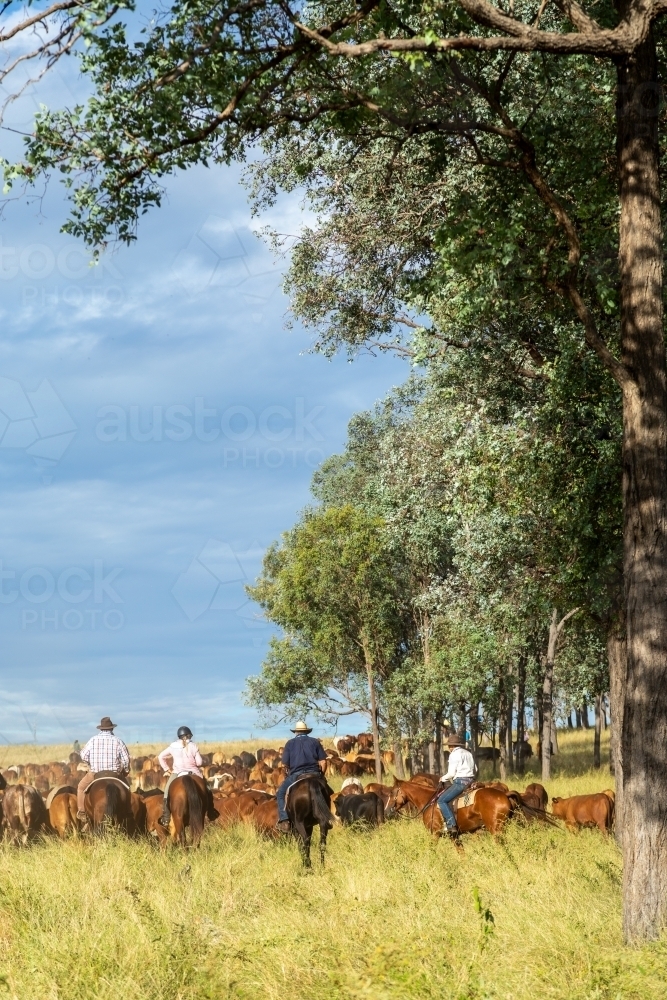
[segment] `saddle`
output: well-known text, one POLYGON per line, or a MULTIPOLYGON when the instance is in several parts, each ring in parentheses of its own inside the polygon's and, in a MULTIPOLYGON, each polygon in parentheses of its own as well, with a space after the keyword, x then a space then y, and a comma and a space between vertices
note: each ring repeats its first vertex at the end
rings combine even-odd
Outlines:
POLYGON ((86 796, 99 780, 112 780, 130 794, 131 790, 127 782, 120 778, 117 772, 105 771, 100 772, 97 772, 95 777, 91 784, 86 788, 85 792, 86 796))
POLYGON ((324 788, 328 790, 332 795, 334 791, 330 789, 324 778, 321 774, 319 775, 315 772, 310 772, 302 775, 288 787, 285 800, 287 805, 292 789, 302 782, 308 779, 314 779, 320 782, 324 788))
POLYGON ((483 787, 479 782, 474 782, 465 790, 466 791, 451 803, 454 810, 469 807, 474 804, 477 792, 483 787))
POLYGON ((76 794, 76 787, 69 785, 64 785, 53 788, 48 794, 46 801, 46 808, 49 809, 53 801, 58 795, 66 793, 71 794, 76 794))

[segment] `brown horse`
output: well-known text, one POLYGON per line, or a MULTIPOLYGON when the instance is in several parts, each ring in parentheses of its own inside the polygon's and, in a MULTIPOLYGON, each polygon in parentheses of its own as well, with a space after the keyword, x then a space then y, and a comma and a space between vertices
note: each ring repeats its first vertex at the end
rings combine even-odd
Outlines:
MULTIPOLYGON (((494 837, 501 833, 506 822, 521 805, 512 792, 508 794, 495 787, 485 786, 477 790, 474 803, 470 806, 458 808, 456 815, 459 832, 469 833, 485 827, 494 837)), ((427 829, 435 835, 440 836, 444 831, 445 824, 436 800, 436 791, 424 785, 395 778, 395 793, 390 807, 397 812, 409 804, 418 810, 427 829)))
POLYGON ((105 825, 111 824, 127 831, 132 821, 131 791, 124 781, 117 776, 105 775, 95 779, 86 791, 85 802, 85 809, 91 830, 96 833, 101 831, 105 825))
POLYGON ((186 774, 177 777, 173 780, 169 788, 168 798, 171 815, 170 828, 172 843, 186 846, 186 827, 190 830, 191 846, 198 847, 203 833, 205 815, 209 806, 210 793, 204 779, 194 774, 186 774))
POLYGON ((336 820, 330 810, 331 797, 333 792, 324 779, 316 775, 308 775, 290 787, 286 805, 293 832, 299 841, 304 867, 311 867, 310 852, 312 834, 315 824, 320 826, 320 862, 324 863, 327 835, 336 820))

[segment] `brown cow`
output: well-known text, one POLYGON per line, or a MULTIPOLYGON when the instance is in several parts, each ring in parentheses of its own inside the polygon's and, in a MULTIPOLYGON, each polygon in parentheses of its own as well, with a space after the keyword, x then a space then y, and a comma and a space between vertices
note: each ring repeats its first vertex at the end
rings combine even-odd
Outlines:
POLYGON ((611 826, 613 827, 615 820, 615 791, 611 789, 605 789, 602 794, 606 794, 609 799, 611 804, 611 826))
POLYGON ((531 783, 526 788, 522 796, 525 799, 530 799, 527 803, 534 808, 545 810, 548 803, 548 794, 545 788, 540 783, 531 783))
POLYGON ((76 790, 74 786, 65 785, 52 791, 47 798, 47 805, 49 821, 51 827, 61 839, 65 839, 69 835, 78 833, 80 829, 80 824, 77 818, 77 811, 76 790))
POLYGON ((417 772, 412 776, 411 781, 418 784, 431 787, 435 790, 440 782, 440 775, 423 772, 417 772))
POLYGON ((612 803, 608 795, 601 793, 582 795, 565 798, 553 797, 552 802, 552 813, 556 817, 564 820, 568 830, 575 830, 584 827, 592 827, 597 826, 605 835, 611 829, 612 819, 612 803))
POLYGON ((11 838, 15 842, 21 840, 24 844, 38 834, 48 819, 45 803, 37 789, 29 785, 19 784, 10 787, 6 790, 3 801, 4 821, 11 838))
POLYGON ((386 809, 392 796, 393 787, 373 782, 368 784, 365 789, 366 793, 371 792, 375 793, 378 797, 382 799, 384 807, 386 809))
POLYGON ((363 766, 355 761, 343 761, 339 768, 340 775, 344 777, 353 776, 361 776, 364 772, 363 766))
POLYGON ((159 823, 163 810, 163 795, 160 791, 154 790, 142 796, 145 810, 145 827, 147 834, 156 838, 160 846, 166 846, 169 835, 167 829, 159 823))

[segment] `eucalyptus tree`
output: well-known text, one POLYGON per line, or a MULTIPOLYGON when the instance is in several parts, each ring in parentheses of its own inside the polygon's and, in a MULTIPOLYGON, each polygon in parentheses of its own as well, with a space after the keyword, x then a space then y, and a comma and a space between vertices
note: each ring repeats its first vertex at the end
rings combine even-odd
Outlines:
POLYGON ((373 734, 377 779, 381 781, 380 727, 382 687, 395 667, 405 638, 404 568, 399 557, 386 543, 381 520, 349 505, 310 512, 266 554, 262 575, 255 586, 248 588, 248 594, 263 607, 268 618, 284 630, 284 637, 273 640, 262 675, 249 683, 251 703, 266 707, 278 705, 291 706, 292 713, 306 703, 319 714, 339 716, 359 711, 368 715, 373 734))
POLYGON ((84 45, 91 35, 121 10, 131 5, 123 0, 60 0, 42 5, 26 0, 5 0, 0 6, 0 85, 2 92, 0 99, 0 123, 9 106, 40 81, 57 62, 84 45))
POLYGON ((579 324, 586 343, 617 384, 623 400, 624 575, 627 654, 620 690, 625 798, 624 931, 628 940, 656 937, 667 918, 667 416, 662 316, 663 282, 659 133, 662 124, 658 80, 665 0, 622 0, 583 6, 573 0, 513 3, 507 10, 486 0, 449 0, 444 4, 337 3, 291 4, 286 0, 250 0, 242 5, 189 0, 152 22, 139 42, 118 25, 100 34, 83 62, 98 91, 86 109, 41 116, 26 164, 9 172, 9 180, 57 166, 75 188, 71 230, 99 244, 115 228, 121 238, 132 239, 137 215, 161 200, 159 176, 179 167, 240 156, 262 135, 275 142, 314 127, 322 148, 359 136, 388 149, 388 168, 404 148, 428 163, 435 181, 454 163, 464 194, 470 174, 489 180, 486 197, 454 215, 447 196, 428 189, 424 209, 439 214, 445 257, 472 256, 502 268, 509 233, 510 260, 524 247, 532 265, 514 280, 546 303, 561 302, 579 324), (607 337, 599 316, 612 309, 615 289, 620 303, 613 335, 607 337), (576 120, 581 107, 594 109, 591 120, 576 120), (585 154, 597 142, 598 156, 585 154))

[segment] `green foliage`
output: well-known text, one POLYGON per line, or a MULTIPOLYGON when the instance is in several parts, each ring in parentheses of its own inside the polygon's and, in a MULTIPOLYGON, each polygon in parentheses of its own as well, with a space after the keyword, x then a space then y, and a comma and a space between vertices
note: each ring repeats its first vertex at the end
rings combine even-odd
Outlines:
POLYGON ((273 640, 261 676, 249 682, 248 695, 251 702, 265 710, 280 704, 291 718, 312 709, 325 718, 369 710, 366 684, 370 675, 386 680, 398 662, 403 636, 404 595, 400 584, 405 568, 386 543, 382 521, 350 505, 306 512, 300 523, 267 552, 261 577, 255 586, 247 588, 249 595, 263 607, 268 618, 286 632, 283 638, 273 640))

